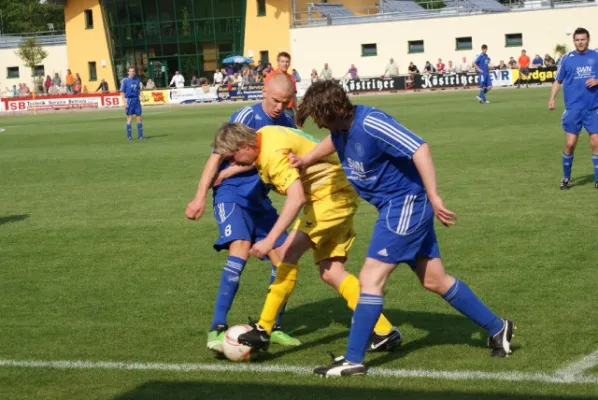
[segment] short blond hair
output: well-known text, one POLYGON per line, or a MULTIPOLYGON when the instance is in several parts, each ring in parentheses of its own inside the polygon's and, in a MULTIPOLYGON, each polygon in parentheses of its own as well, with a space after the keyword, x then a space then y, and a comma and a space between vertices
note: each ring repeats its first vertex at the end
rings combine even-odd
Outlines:
POLYGON ((240 123, 224 123, 219 128, 216 134, 212 147, 216 153, 223 155, 234 153, 238 151, 242 147, 246 145, 257 147, 257 142, 256 131, 244 124, 240 123))

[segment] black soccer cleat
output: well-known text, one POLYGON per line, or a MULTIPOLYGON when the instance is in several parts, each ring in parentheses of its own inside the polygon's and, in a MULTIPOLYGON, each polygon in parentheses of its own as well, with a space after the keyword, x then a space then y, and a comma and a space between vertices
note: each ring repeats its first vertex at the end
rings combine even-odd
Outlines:
POLYGON ((370 345, 367 350, 367 352, 376 352, 391 351, 400 346, 403 342, 403 338, 401 333, 397 327, 393 327, 390 333, 384 336, 374 333, 370 345))
POLYGON ((563 178, 560 183, 560 190, 567 190, 571 188, 569 179, 563 178))
POLYGON ((352 363, 346 360, 345 360, 344 356, 335 357, 331 354, 333 361, 329 366, 315 368, 313 372, 317 375, 324 377, 335 376, 347 376, 366 375, 366 369, 364 365, 360 363, 352 363))
POLYGON ((513 336, 514 336, 513 332, 516 328, 511 320, 504 320, 504 325, 502 330, 498 333, 492 337, 488 338, 488 343, 492 350, 491 353, 491 357, 499 357, 503 358, 507 357, 512 353, 511 346, 511 341, 513 336))
POLYGON ((237 339, 239 343, 250 347, 254 349, 268 349, 270 342, 270 336, 265 329, 259 326, 259 324, 253 322, 250 317, 249 324, 253 329, 243 334, 239 335, 237 339))

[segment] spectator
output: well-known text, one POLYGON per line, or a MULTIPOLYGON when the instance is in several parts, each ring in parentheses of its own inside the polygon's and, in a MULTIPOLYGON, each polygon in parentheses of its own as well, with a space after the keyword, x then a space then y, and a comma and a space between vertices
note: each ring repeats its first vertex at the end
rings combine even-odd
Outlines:
POLYGON ((343 76, 343 78, 350 74, 351 78, 352 79, 359 79, 358 75, 358 71, 354 64, 351 64, 351 66, 347 73, 343 76))
POLYGON ((147 80, 145 87, 146 90, 154 90, 156 88, 155 84, 151 78, 147 80))
POLYGON ((294 78, 296 82, 300 82, 301 80, 301 78, 299 74, 296 70, 297 69, 293 69, 292 71, 292 75, 294 78))
POLYGON ((256 83, 260 83, 263 82, 263 77, 264 79, 263 73, 259 73, 254 76, 255 80, 256 83))
POLYGON ((318 73, 317 72, 315 68, 313 68, 311 74, 311 82, 314 83, 318 81, 319 81, 318 73))
POLYGON ((287 75, 292 82, 295 92, 291 101, 288 105, 284 112, 294 121, 297 107, 297 100, 296 96, 297 90, 297 86, 296 81, 293 75, 288 73, 288 70, 290 66, 291 59, 291 55, 286 52, 280 52, 277 57, 278 68, 268 73, 264 80, 264 84, 267 85, 268 80, 272 78, 275 74, 283 74, 287 75))
POLYGON ((538 68, 544 65, 543 59, 537 53, 530 66, 530 68, 538 68))
POLYGON ((190 86, 193 87, 199 87, 200 85, 199 79, 198 79, 196 75, 193 75, 191 80, 190 82, 190 86))
POLYGON ((444 73, 446 67, 444 63, 443 64, 441 57, 440 59, 439 57, 438 62, 436 65, 436 72, 440 73, 444 73))
POLYGON ((393 58, 390 58, 389 64, 387 65, 384 73, 384 77, 391 77, 398 76, 399 74, 399 68, 397 64, 395 62, 393 58))
POLYGON ((519 78, 517 82, 517 87, 519 88, 521 84, 521 80, 526 82, 526 87, 529 87, 529 82, 528 84, 529 76, 530 58, 526 55, 526 50, 522 50, 521 55, 518 60, 519 70, 519 78))
POLYGON ((16 85, 13 85, 12 89, 8 89, 8 87, 6 87, 6 91, 10 93, 13 97, 17 96, 19 93, 18 89, 17 89, 16 85))
POLYGON ((52 82, 52 78, 49 76, 51 75, 47 75, 46 79, 44 83, 44 93, 47 94, 48 94, 49 90, 51 87, 53 83, 52 82))
POLYGON ((409 76, 410 80, 414 80, 415 79, 415 75, 420 73, 420 72, 416 65, 412 62, 411 61, 408 67, 409 76))
POLYGON ((470 67, 467 61, 467 59, 468 58, 464 57, 462 58, 462 62, 459 68, 459 71, 462 72, 468 72, 470 69, 470 67))
POLYGON ((66 87, 67 91, 67 93, 71 93, 73 92, 73 88, 74 78, 72 74, 70 69, 67 69, 67 74, 65 80, 66 87))
POLYGON ((431 63, 428 61, 427 60, 423 69, 425 75, 426 74, 430 74, 435 72, 435 70, 431 63))
POLYGON ((268 63, 265 69, 266 73, 263 75, 265 76, 274 70, 271 63, 268 63))
POLYGON ((61 87, 61 79, 58 73, 55 73, 55 75, 52 81, 53 86, 55 86, 59 88, 61 87))
POLYGON ((450 59, 446 68, 446 72, 452 74, 457 72, 457 68, 454 66, 452 61, 450 59))
POLYGON ((499 64, 500 65, 496 68, 500 70, 505 70, 509 68, 507 65, 508 64, 505 64, 503 60, 500 60, 499 64))
POLYGON ((183 88, 185 85, 185 81, 184 76, 180 74, 178 70, 177 70, 171 80, 169 86, 170 88, 174 84, 176 88, 183 88))
POLYGON ((320 73, 320 76, 322 80, 331 80, 332 78, 332 71, 329 67, 328 63, 326 63, 325 62, 324 67, 320 73))
POLYGON ((559 52, 558 51, 555 55, 556 59, 556 62, 555 63, 557 67, 560 65, 563 55, 559 52))
POLYGON ((73 92, 74 94, 78 94, 81 93, 82 87, 82 80, 78 72, 77 74, 76 72, 73 84, 73 92))
POLYGON ((105 93, 109 92, 109 87, 107 82, 105 79, 101 79, 101 81, 98 87, 95 92, 102 90, 103 93, 105 93))
POLYGON ((221 85, 223 81, 224 77, 224 76, 220 70, 216 69, 215 73, 214 74, 214 85, 221 85))
POLYGON ((555 66, 556 64, 555 60, 548 54, 546 54, 544 58, 544 65, 548 67, 551 66, 555 66))
POLYGON ((514 58, 514 57, 511 56, 507 64, 509 68, 513 69, 517 69, 518 67, 518 65, 514 58))

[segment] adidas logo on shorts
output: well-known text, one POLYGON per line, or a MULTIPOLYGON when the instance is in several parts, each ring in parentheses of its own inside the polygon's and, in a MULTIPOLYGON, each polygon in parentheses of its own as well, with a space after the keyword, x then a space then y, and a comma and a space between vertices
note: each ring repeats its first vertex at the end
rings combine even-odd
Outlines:
POLYGON ((381 250, 377 253, 377 254, 384 257, 388 257, 388 253, 386 248, 385 248, 381 250))

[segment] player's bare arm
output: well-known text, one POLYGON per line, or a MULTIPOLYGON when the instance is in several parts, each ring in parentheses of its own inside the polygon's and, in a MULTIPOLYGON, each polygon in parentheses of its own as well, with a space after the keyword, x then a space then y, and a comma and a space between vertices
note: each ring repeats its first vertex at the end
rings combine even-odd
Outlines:
POLYGON ((224 180, 232 177, 239 174, 252 170, 254 167, 254 165, 247 166, 237 165, 232 165, 218 173, 218 174, 213 183, 212 186, 213 187, 219 186, 224 180))
POLYGON ((557 81, 555 80, 552 85, 550 98, 548 104, 548 109, 550 110, 554 110, 555 108, 555 103, 556 97, 558 94, 561 88, 561 84, 557 81))
POLYGON ((212 152, 202 172, 195 198, 190 202, 188 203, 185 214, 188 219, 196 220, 200 219, 205 209, 205 203, 207 194, 215 179, 219 167, 223 159, 221 155, 212 152))
POLYGON ((292 167, 302 170, 311 166, 334 153, 335 149, 331 139, 330 135, 329 135, 308 153, 301 157, 291 152, 288 157, 290 163, 292 167))
POLYGON ((445 226, 454 225, 456 216, 455 213, 445 208, 443 201, 438 194, 437 191, 436 172, 428 144, 424 142, 413 155, 413 161, 421 177, 426 190, 426 193, 434 210, 436 216, 441 223, 445 226))
POLYGON ((306 201, 306 199, 302 184, 300 179, 296 179, 288 188, 286 192, 286 198, 278 219, 265 239, 254 244, 249 252, 254 256, 261 259, 272 250, 277 240, 290 226, 296 218, 306 201))

